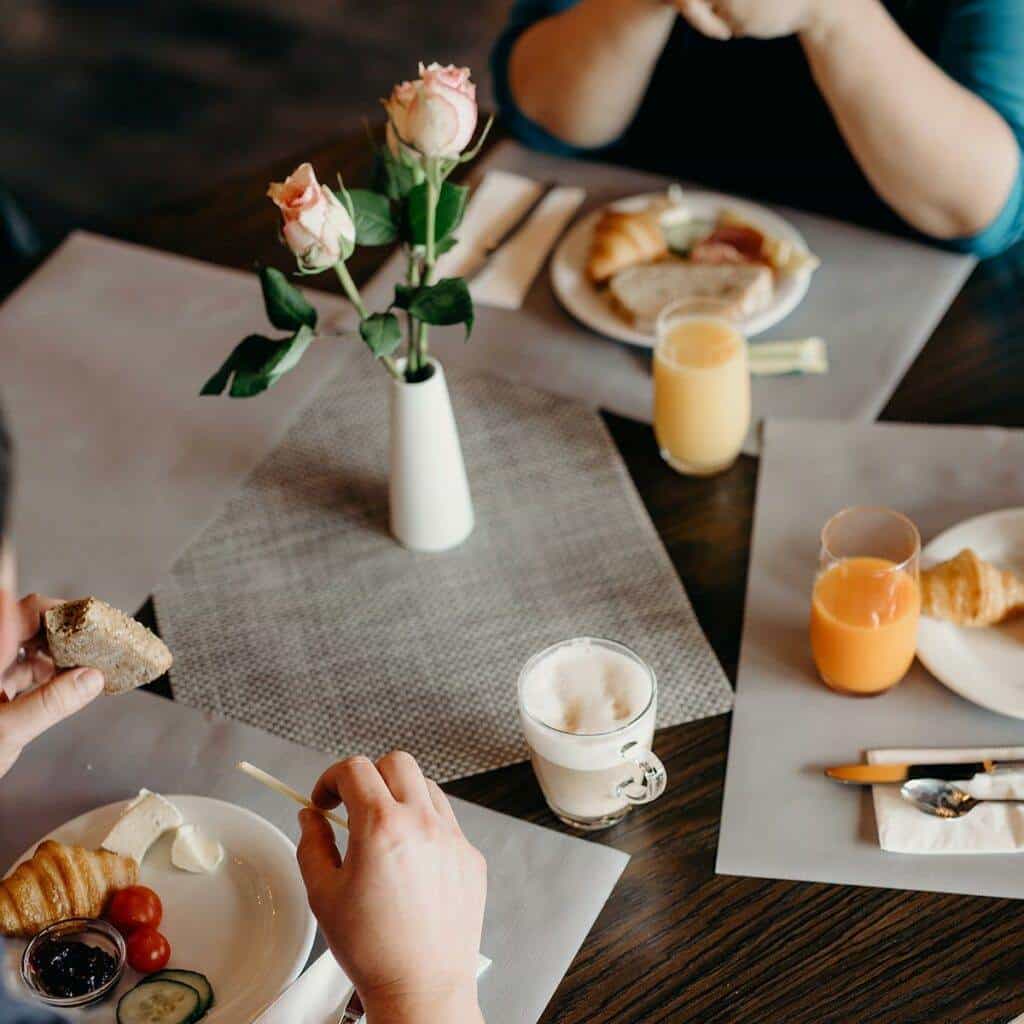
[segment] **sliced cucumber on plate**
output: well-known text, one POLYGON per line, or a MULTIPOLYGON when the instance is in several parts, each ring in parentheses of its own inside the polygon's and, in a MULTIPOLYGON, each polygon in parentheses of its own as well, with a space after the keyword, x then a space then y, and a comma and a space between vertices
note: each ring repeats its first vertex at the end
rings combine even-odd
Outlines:
POLYGON ((197 990, 181 982, 169 981, 158 981, 138 985, 123 996, 117 1006, 117 1024, 192 1024, 200 1015, 201 998, 197 990))
POLYGON ((194 971, 173 969, 165 969, 156 972, 144 978, 140 983, 141 985, 150 984, 160 981, 173 981, 188 985, 196 990, 200 997, 202 1014, 206 1014, 214 1002, 214 992, 209 980, 202 974, 194 971))
POLYGON ((147 977, 122 997, 117 1006, 117 1024, 194 1024, 205 1016, 214 1001, 213 989, 206 977, 197 972, 181 970, 162 970, 147 977))

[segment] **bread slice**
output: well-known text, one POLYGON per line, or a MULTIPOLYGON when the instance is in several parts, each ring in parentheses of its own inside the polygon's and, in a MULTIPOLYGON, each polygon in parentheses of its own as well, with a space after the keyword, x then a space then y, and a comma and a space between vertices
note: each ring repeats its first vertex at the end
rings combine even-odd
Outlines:
POLYGON ((771 299, 773 291, 773 277, 770 268, 759 264, 732 264, 724 265, 694 264, 679 260, 629 268, 614 275, 609 286, 609 297, 616 312, 639 330, 653 333, 658 315, 669 303, 688 298, 710 298, 722 303, 721 315, 737 319, 749 316, 763 308, 771 299))
POLYGON ((85 667, 96 668, 104 674, 107 694, 123 693, 153 681, 165 673, 172 665, 173 657, 165 644, 141 623, 94 597, 87 597, 62 604, 44 613, 45 627, 50 652, 56 666, 60 668, 85 667))

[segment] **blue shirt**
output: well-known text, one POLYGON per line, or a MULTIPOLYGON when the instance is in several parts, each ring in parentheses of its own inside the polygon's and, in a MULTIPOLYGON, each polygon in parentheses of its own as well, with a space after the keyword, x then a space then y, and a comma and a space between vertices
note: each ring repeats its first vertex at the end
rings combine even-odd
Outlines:
MULTIPOLYGON (((65 1018, 56 1016, 53 1012, 43 1007, 34 1007, 13 999, 4 991, 2 978, 0 978, 0 1024, 62 1024, 65 1018)), ((0 939, 0 963, 3 963, 4 951, 3 943, 0 939)))
MULTIPOLYGON (((710 187, 817 210, 891 230, 909 230, 877 196, 847 148, 828 107, 815 84, 797 38, 718 40, 704 38, 680 18, 676 23, 636 117, 620 139, 596 152, 603 158, 705 184, 710 187)), ((887 0, 886 5, 918 47, 954 78, 1000 112, 1024 148, 1024 0, 887 0)), ((501 111, 513 133, 530 146, 563 155, 581 154, 526 117, 513 102, 508 79, 508 60, 518 38, 532 23, 573 7, 580 0, 515 0, 508 24, 495 47, 492 60, 496 92, 501 111)), ((1007 200, 994 221, 980 234, 942 244, 983 257, 996 255, 1024 236, 1024 159, 1007 200)), ((893 68, 892 88, 900 88, 898 69, 893 68)))

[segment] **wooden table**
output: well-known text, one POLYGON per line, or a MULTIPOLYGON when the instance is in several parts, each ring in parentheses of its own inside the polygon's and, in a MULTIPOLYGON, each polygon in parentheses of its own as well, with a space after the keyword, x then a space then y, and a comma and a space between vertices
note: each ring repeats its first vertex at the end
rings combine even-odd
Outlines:
MULTIPOLYGON (((628 868, 542 1020, 588 1024, 668 1021, 734 1024, 908 1022, 935 1024, 1001 1024, 1024 1011, 1024 908, 1013 901, 717 876, 714 867, 730 719, 728 715, 660 731, 655 746, 671 777, 667 793, 659 802, 633 812, 624 824, 594 838, 633 855, 628 868)), ((683 479, 662 464, 649 427, 609 415, 605 417, 710 640, 730 677, 735 681, 758 461, 744 456, 730 472, 710 480, 683 479)), ((979 268, 899 387, 882 416, 891 420, 1024 426, 1024 255, 1010 255, 979 268)), ((277 214, 264 196, 267 181, 281 179, 300 161, 292 158, 136 221, 121 233, 131 240, 231 267, 251 268, 256 260, 283 266, 288 260, 276 242, 277 214)), ((450 784, 447 791, 503 812, 559 828, 544 804, 527 763, 450 784)), ((355 133, 307 155, 328 181, 338 169, 349 184, 364 183, 370 164, 364 135, 355 133)), ((385 258, 381 251, 362 250, 350 265, 357 280, 365 280, 385 258)), ((315 287, 330 288, 334 277, 324 274, 315 287)))

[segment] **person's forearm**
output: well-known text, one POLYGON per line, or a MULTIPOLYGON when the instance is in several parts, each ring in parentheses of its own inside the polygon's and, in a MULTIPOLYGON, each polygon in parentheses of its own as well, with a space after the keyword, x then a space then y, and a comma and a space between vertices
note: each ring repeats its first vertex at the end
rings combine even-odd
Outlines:
POLYGON ((909 40, 878 0, 822 0, 821 13, 800 36, 811 70, 856 160, 880 196, 913 227, 938 239, 975 235, 991 223, 1005 204, 1018 171, 1019 149, 1010 127, 992 107, 948 76, 909 40))
POLYGON ((588 148, 606 145, 623 133, 635 114, 672 27, 677 11, 660 0, 583 0, 577 6, 532 25, 517 42, 511 54, 509 72, 512 94, 524 114, 560 139, 572 145, 588 148))

